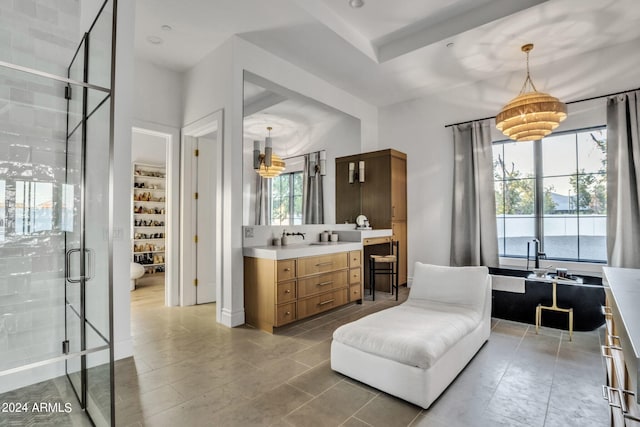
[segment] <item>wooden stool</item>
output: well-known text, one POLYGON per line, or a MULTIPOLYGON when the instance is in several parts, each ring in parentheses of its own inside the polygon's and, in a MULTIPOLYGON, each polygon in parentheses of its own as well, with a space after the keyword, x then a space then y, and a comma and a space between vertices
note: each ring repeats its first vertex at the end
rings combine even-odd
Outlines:
POLYGON ((385 274, 390 276, 391 290, 392 296, 395 288, 395 292, 396 302, 398 299, 399 275, 399 241, 391 241, 390 244, 391 253, 388 255, 370 255, 369 264, 369 289, 373 299, 375 302, 375 276, 378 274, 385 274))

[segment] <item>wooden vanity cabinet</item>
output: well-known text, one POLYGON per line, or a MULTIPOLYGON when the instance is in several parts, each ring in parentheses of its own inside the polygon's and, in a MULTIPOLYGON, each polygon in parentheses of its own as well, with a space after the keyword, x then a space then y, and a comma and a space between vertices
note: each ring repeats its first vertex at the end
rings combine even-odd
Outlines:
POLYGON ((362 300, 363 289, 362 258, 362 251, 351 251, 349 254, 349 280, 348 278, 349 286, 349 301, 355 301, 362 300))
POLYGON ((272 333, 274 328, 341 306, 350 302, 361 300, 363 288, 362 277, 362 254, 360 250, 277 261, 262 258, 244 257, 244 286, 246 323, 272 333))
POLYGON ((640 375, 639 362, 635 348, 637 344, 637 322, 632 321, 637 304, 634 300, 638 299, 636 291, 627 292, 630 284, 640 279, 640 274, 635 272, 638 270, 603 267, 605 279, 606 304, 602 309, 605 320, 605 334, 601 352, 605 363, 606 373, 606 383, 603 389, 603 396, 610 406, 610 426, 640 427, 640 400, 637 395, 639 390, 638 379, 640 375), (617 289, 619 301, 614 297, 613 286, 617 289))

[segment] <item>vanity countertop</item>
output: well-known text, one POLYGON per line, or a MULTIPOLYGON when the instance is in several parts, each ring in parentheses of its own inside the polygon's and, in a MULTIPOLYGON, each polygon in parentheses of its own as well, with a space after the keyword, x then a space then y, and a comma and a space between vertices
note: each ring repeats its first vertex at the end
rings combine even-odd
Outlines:
POLYGON ((260 258, 276 260, 282 260, 302 257, 322 255, 357 250, 362 250, 363 246, 361 242, 346 241, 332 242, 323 243, 317 242, 311 243, 293 244, 285 246, 265 246, 243 247, 243 255, 247 257, 260 258))
POLYGON ((602 267, 606 278, 606 286, 610 289, 616 304, 620 312, 621 317, 628 334, 636 358, 640 360, 640 313, 637 308, 640 307, 640 270, 636 269, 622 268, 602 267))
POLYGON ((341 240, 344 241, 363 242, 364 239, 381 237, 388 237, 393 235, 392 229, 356 229, 352 230, 342 230, 336 231, 340 237, 341 240))

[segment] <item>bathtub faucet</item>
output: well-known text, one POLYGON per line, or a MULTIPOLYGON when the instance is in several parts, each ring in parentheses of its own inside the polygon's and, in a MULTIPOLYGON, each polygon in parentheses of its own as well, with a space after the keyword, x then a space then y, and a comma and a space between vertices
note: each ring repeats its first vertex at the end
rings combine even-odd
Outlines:
POLYGON ((527 271, 529 267, 530 253, 530 245, 533 241, 534 245, 534 268, 540 268, 540 259, 546 259, 546 254, 540 251, 540 242, 536 237, 531 241, 527 241, 527 271))

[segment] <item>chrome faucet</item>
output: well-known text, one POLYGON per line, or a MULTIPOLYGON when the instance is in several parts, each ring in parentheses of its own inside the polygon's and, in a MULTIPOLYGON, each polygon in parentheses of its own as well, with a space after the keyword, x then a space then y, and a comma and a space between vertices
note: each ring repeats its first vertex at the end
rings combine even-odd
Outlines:
POLYGON ((540 259, 546 259, 546 254, 540 251, 540 242, 536 237, 531 241, 527 241, 527 270, 529 269, 530 251, 530 246, 533 241, 534 244, 534 268, 540 268, 540 259))
POLYGON ((288 236, 301 236, 304 241, 305 239, 305 233, 300 232, 292 233, 286 233, 286 232, 282 234, 288 236))

